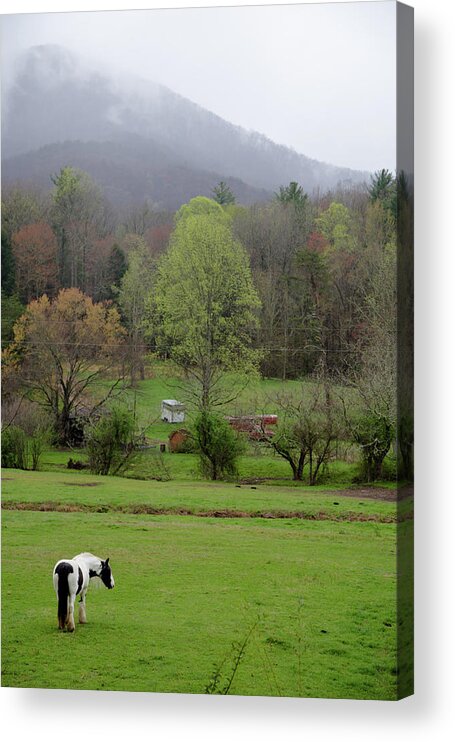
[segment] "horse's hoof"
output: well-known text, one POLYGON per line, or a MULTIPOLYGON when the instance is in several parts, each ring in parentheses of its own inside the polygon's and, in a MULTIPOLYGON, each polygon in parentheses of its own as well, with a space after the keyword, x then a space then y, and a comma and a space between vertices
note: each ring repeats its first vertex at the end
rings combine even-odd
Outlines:
POLYGON ((68 627, 67 631, 70 633, 73 633, 75 629, 74 627, 68 627))

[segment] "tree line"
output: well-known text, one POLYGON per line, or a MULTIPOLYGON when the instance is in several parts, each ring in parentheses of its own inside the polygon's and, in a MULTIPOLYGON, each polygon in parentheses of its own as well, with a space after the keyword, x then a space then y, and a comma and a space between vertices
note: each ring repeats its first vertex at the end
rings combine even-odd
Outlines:
MULTIPOLYGON (((355 365, 360 337, 365 333, 365 314, 372 278, 384 270, 383 259, 396 249, 396 184, 392 174, 385 170, 376 174, 369 188, 345 188, 310 199, 296 182, 281 187, 273 201, 246 208, 235 203, 235 196, 225 182, 215 186, 213 196, 229 218, 233 238, 242 244, 248 255, 253 283, 261 303, 258 328, 254 342, 262 350, 261 371, 264 375, 286 379, 313 372, 323 351, 330 369, 344 372, 355 365)), ((125 322, 130 325, 131 343, 137 346, 139 339, 137 315, 141 312, 140 299, 134 289, 134 275, 152 276, 159 257, 167 251, 171 235, 176 228, 173 214, 162 212, 146 204, 116 215, 98 187, 87 173, 66 167, 52 179, 53 188, 49 194, 17 187, 6 191, 2 204, 2 270, 3 342, 10 340, 13 322, 28 303, 44 294, 51 298, 64 288, 78 288, 95 301, 111 300, 121 308, 125 322)))
MULTIPOLYGON (((375 174, 368 188, 343 188, 310 198, 296 182, 280 188, 271 202, 248 207, 237 204, 233 192, 222 182, 214 187, 213 198, 196 197, 172 216, 145 205, 115 216, 88 174, 67 167, 54 177, 50 197, 16 188, 6 193, 3 202, 2 259, 3 332, 6 379, 21 378, 30 391, 39 384, 64 439, 72 407, 82 398, 91 381, 116 366, 116 376, 134 384, 144 373, 144 354, 152 352, 180 366, 186 395, 205 416, 234 398, 244 383, 255 373, 284 380, 312 375, 324 380, 326 392, 319 398, 313 415, 333 417, 327 379, 354 386, 365 411, 356 421, 336 404, 357 443, 371 456, 370 474, 389 450, 396 422, 396 269, 397 181, 386 169, 375 174), (44 390, 47 369, 52 369, 48 393, 44 390), (97 331, 92 323, 96 313, 97 331)), ((290 429, 299 417, 298 408, 288 399, 285 418, 294 421, 275 441, 275 450, 293 463, 290 429)), ((315 460, 316 475, 325 457, 315 460)), ((199 426, 202 431, 210 427, 207 420, 199 426)))

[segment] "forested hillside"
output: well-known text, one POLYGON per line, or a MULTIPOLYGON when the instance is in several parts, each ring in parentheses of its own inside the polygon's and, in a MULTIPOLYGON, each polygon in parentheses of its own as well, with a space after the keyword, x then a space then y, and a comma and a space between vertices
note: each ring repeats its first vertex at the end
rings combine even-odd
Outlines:
MULTIPOLYGON (((329 192, 319 199, 311 199, 297 183, 284 186, 267 203, 248 206, 237 203, 238 194, 223 182, 211 195, 223 205, 234 236, 247 252, 255 287, 261 302, 255 342, 262 352, 261 368, 265 375, 291 379, 313 371, 323 351, 330 368, 344 373, 358 362, 358 349, 370 331, 383 330, 385 326, 369 327, 377 318, 369 305, 374 295, 386 312, 392 288, 385 290, 394 276, 396 240, 395 207, 395 181, 389 173, 376 175, 376 189, 354 188, 329 192)), ((4 189, 2 247, 3 275, 2 286, 10 304, 20 302, 23 306, 45 293, 52 298, 63 288, 76 287, 96 301, 116 301, 128 267, 139 255, 145 266, 138 281, 148 272, 153 285, 153 275, 161 256, 166 253, 175 226, 174 213, 151 208, 147 203, 121 211, 114 209, 97 184, 86 172, 68 167, 53 176, 53 187, 50 193, 39 189, 15 187, 4 189)), ((10 337, 9 312, 5 309, 4 338, 10 337)), ((390 306, 390 322, 395 316, 390 306)))
POLYGON ((4 183, 20 181, 50 187, 49 174, 69 164, 86 170, 99 184, 112 202, 122 205, 147 199, 161 207, 175 209, 197 194, 209 195, 214 183, 222 179, 235 188, 239 199, 246 204, 267 200, 280 185, 294 180, 305 184, 306 192, 362 182, 368 179, 368 174, 319 162, 273 142, 260 133, 248 131, 230 123, 161 85, 132 78, 110 77, 87 67, 66 49, 50 45, 31 48, 18 64, 16 75, 8 86, 4 86, 2 102, 2 163, 4 183))

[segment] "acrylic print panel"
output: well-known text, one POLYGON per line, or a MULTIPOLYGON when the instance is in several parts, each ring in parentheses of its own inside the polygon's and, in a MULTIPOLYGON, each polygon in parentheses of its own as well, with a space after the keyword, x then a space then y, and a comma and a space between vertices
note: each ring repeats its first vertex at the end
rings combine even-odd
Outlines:
POLYGON ((5 686, 394 700, 412 694, 412 538, 413 528, 412 301, 413 195, 412 8, 388 2, 16 15, 2 16, 2 172, 3 514, 2 667, 5 686))

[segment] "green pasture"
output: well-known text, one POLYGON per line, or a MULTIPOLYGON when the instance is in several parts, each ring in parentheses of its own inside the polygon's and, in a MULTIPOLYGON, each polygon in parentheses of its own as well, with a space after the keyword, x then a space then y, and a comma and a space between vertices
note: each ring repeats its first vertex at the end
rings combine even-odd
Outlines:
POLYGON ((347 519, 361 515, 384 521, 396 519, 397 505, 393 500, 374 499, 370 496, 362 497, 362 490, 352 490, 352 496, 338 494, 336 489, 325 491, 320 487, 291 487, 275 485, 237 485, 228 483, 200 481, 195 482, 179 481, 160 482, 135 480, 109 476, 103 477, 83 472, 64 471, 60 472, 39 472, 4 469, 3 473, 2 492, 3 505, 23 503, 45 504, 50 502, 56 504, 81 506, 91 510, 123 509, 127 511, 146 507, 165 510, 186 510, 191 513, 206 512, 212 510, 226 510, 265 514, 298 512, 305 516, 321 518, 327 516, 333 519, 347 519))
MULTIPOLYGON (((412 501, 394 501, 392 481, 373 488, 351 487, 358 463, 350 454, 332 462, 316 488, 292 481, 288 463, 260 446, 250 445, 247 455, 240 457, 238 481, 205 482, 199 473, 197 456, 189 454, 158 454, 159 447, 142 452, 124 477, 107 477, 67 469, 68 458, 87 460, 83 449, 44 450, 39 471, 2 470, 2 669, 4 686, 233 694, 394 699, 397 695, 396 643, 397 635, 396 532, 409 528, 412 501), (74 634, 58 632, 51 570, 57 560, 86 550, 111 559, 116 585, 113 591, 91 588, 87 600, 88 625, 77 626, 74 634)), ((128 391, 129 402, 153 443, 166 442, 173 426, 159 421, 161 399, 180 396, 165 373, 140 383, 136 391, 128 391)), ((277 391, 300 387, 300 382, 254 381, 228 413, 277 412, 272 400, 277 391)))
MULTIPOLYGON (((179 371, 169 364, 154 361, 150 371, 151 377, 137 383, 135 388, 126 390, 122 397, 131 409, 135 410, 139 425, 144 428, 148 437, 161 442, 167 442, 169 434, 172 430, 186 425, 160 422, 162 399, 172 398, 181 399, 184 394, 181 381, 177 375, 179 371)), ((279 414, 280 410, 277 401, 277 395, 290 395, 302 392, 310 397, 314 385, 312 381, 269 379, 259 378, 251 378, 248 384, 239 394, 235 400, 223 408, 224 414, 241 415, 264 414, 279 414)), ((227 375, 225 383, 228 397, 232 391, 231 386, 237 383, 236 377, 227 375)), ((99 381, 100 391, 106 391, 108 387, 107 381, 99 381)))
MULTIPOLYGON (((198 457, 193 454, 165 454, 158 456, 160 448, 156 447, 139 453, 129 465, 125 477, 136 479, 170 479, 178 481, 189 481, 202 480, 198 457)), ((301 483, 293 482, 291 468, 283 458, 267 450, 258 448, 255 452, 240 457, 238 461, 238 481, 250 480, 253 485, 258 480, 265 484, 279 484, 285 486, 301 486, 301 483)), ((345 487, 351 484, 358 471, 357 465, 343 461, 333 461, 320 475, 321 486, 345 487)), ((84 449, 48 449, 43 452, 40 462, 40 470, 59 471, 66 470, 69 458, 87 463, 87 457, 84 449)), ((308 474, 305 468, 304 475, 308 474)), ((393 486, 393 482, 388 485, 393 486)))
MULTIPOLYGON (((235 694, 394 699, 396 695, 396 528, 395 524, 322 521, 196 518, 192 517, 132 515, 116 512, 94 513, 31 512, 3 510, 2 571, 3 618, 2 647, 3 686, 203 693, 208 689, 235 694), (58 632, 51 567, 59 558, 72 556, 83 549, 111 559, 116 586, 113 591, 90 589, 87 600, 88 623, 71 634, 58 632)), ((23 485, 22 497, 63 496, 48 483, 47 493, 35 490, 40 477, 23 485)), ((121 481, 129 498, 138 494, 126 489, 132 483, 121 481)))

